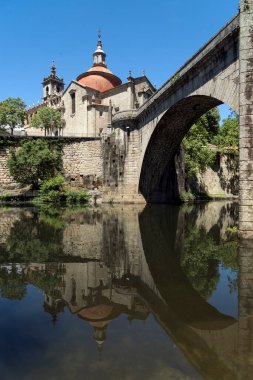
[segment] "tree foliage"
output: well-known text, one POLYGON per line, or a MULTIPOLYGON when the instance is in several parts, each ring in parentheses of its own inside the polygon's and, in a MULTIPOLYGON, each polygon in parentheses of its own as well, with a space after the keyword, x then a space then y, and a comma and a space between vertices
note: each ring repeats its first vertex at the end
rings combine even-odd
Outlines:
MULTIPOLYGON (((218 223, 207 232, 205 226, 196 227, 196 218, 198 215, 195 207, 186 217, 184 241, 184 252, 180 259, 182 269, 191 283, 193 287, 203 298, 208 299, 216 288, 219 281, 221 268, 230 270, 232 275, 228 280, 228 285, 231 292, 236 290, 236 274, 238 267, 238 242, 235 236, 228 232, 225 234, 217 234, 217 226, 223 226, 227 221, 228 210, 222 208, 220 212, 220 217, 218 223)), ((232 217, 232 208, 229 212, 232 217)))
POLYGON ((185 168, 187 177, 193 177, 198 171, 203 172, 206 168, 212 164, 215 158, 215 153, 210 149, 208 145, 212 142, 214 135, 218 133, 219 129, 219 123, 220 117, 218 109, 214 108, 202 116, 191 128, 184 139, 183 144, 185 152, 185 168))
POLYGON ((82 204, 87 203, 90 198, 90 196, 87 192, 74 189, 72 189, 67 185, 65 180, 62 175, 58 174, 57 176, 44 181, 40 188, 39 195, 36 201, 37 202, 57 204, 63 203, 66 204, 82 204))
POLYGON ((0 103, 0 127, 3 127, 9 125, 11 130, 11 134, 13 134, 13 131, 16 126, 20 124, 22 125, 24 123, 25 113, 26 113, 25 108, 26 106, 24 102, 19 98, 12 98, 10 97, 5 100, 1 102, 0 103))
POLYGON ((202 116, 191 128, 183 140, 183 144, 185 153, 185 169, 187 178, 192 178, 199 172, 203 172, 209 166, 213 164, 216 154, 209 144, 217 145, 217 147, 224 151, 225 147, 237 147, 239 139, 239 124, 237 115, 233 112, 231 114, 228 118, 224 119, 221 126, 219 125, 220 117, 218 108, 214 108, 202 116))
POLYGON ((41 182, 52 177, 54 177, 61 168, 61 153, 57 150, 50 148, 48 142, 39 138, 38 140, 28 140, 24 141, 21 147, 17 149, 12 149, 8 163, 9 170, 15 181, 16 181, 23 185, 32 185, 33 188, 37 188, 41 182))
POLYGON ((229 150, 229 148, 234 147, 238 147, 239 135, 239 121, 238 117, 235 113, 231 113, 228 118, 224 119, 221 127, 218 134, 215 136, 213 140, 214 144, 215 144, 221 148, 229 150))
POLYGON ((36 128, 40 128, 45 130, 45 134, 48 131, 55 129, 60 129, 62 128, 61 115, 59 111, 47 106, 42 106, 44 107, 39 108, 37 112, 33 117, 30 124, 30 127, 36 128))

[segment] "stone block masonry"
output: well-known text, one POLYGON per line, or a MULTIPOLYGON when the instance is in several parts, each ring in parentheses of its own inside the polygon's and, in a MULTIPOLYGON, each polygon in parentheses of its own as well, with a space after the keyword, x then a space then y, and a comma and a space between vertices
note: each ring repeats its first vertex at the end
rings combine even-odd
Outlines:
POLYGON ((252 170, 253 164, 253 148, 252 144, 253 128, 253 58, 252 54, 253 48, 253 0, 241 0, 240 5, 240 92, 239 96, 240 112, 240 143, 239 141, 240 154, 240 213, 239 217, 240 221, 239 225, 240 235, 241 238, 253 238, 253 182, 249 175, 252 170))
MULTIPOLYGON (((59 140, 62 144, 62 153, 63 173, 68 182, 73 186, 82 187, 88 189, 92 189, 101 187, 103 182, 103 174, 102 143, 100 139, 69 139, 59 140)), ((9 155, 9 148, 6 146, 1 146, 0 151, 0 194, 5 194, 7 193, 15 195, 22 192, 22 187, 17 183, 14 180, 10 175, 7 163, 9 155)), ((16 147, 20 146, 22 139, 16 141, 16 147)))
POLYGON ((221 155, 217 154, 215 161, 211 167, 207 167, 204 172, 198 172, 196 178, 188 180, 187 181, 188 188, 194 193, 201 194, 207 194, 214 197, 231 197, 238 196, 239 188, 239 177, 238 162, 237 157, 235 157, 233 153, 221 155))
POLYGON ((64 174, 69 183, 73 186, 79 186, 92 189, 92 188, 101 186, 103 181, 103 171, 102 144, 101 140, 97 139, 93 140, 75 140, 71 142, 64 144, 62 154, 63 168, 64 174))
POLYGON ((13 194, 13 191, 19 189, 20 187, 18 183, 16 183, 10 175, 7 164, 8 159, 9 155, 9 149, 5 147, 1 147, 0 150, 0 194, 5 193, 12 192, 13 194))

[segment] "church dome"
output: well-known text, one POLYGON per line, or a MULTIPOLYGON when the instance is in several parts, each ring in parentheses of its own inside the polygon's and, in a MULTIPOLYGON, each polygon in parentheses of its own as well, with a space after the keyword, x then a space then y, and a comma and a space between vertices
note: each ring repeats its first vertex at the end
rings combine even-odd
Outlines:
POLYGON ((94 60, 93 66, 87 72, 80 74, 77 78, 77 80, 81 85, 89 87, 100 92, 104 92, 121 85, 122 81, 115 75, 106 67, 105 59, 106 55, 102 48, 101 37, 99 33, 97 48, 93 54, 94 60))
POLYGON ((116 76, 108 69, 106 67, 100 66, 94 66, 86 72, 82 74, 77 77, 77 80, 81 85, 89 87, 96 90, 100 92, 105 92, 122 84, 121 80, 116 76))

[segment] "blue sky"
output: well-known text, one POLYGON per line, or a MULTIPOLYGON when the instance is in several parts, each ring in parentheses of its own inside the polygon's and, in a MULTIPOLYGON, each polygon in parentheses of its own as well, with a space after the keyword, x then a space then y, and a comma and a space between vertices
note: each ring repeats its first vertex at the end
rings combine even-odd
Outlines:
MULTIPOLYGON (((10 96, 15 97, 20 96, 29 106, 41 99, 42 95, 42 78, 49 74, 51 63, 55 61, 58 75, 63 77, 66 84, 92 66, 92 54, 95 48, 97 39, 97 29, 101 27, 103 47, 107 54, 107 63, 109 68, 125 82, 130 68, 134 76, 139 76, 144 68, 151 82, 159 88, 167 79, 231 18, 237 13, 239 0, 158 0, 154 1, 146 0, 129 0, 125 1, 107 0, 88 1, 84 0, 0 0, 0 58, 0 101, 10 96)), ((223 112, 225 117, 226 107, 223 112)))

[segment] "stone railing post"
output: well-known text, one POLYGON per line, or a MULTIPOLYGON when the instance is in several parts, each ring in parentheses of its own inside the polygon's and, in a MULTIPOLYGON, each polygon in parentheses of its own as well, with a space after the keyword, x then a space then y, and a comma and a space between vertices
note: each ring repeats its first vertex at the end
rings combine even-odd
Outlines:
POLYGON ((240 71, 240 86, 239 103, 240 107, 239 111, 240 127, 240 138, 239 145, 240 151, 239 155, 240 163, 240 183, 239 188, 240 200, 239 233, 241 238, 253 239, 253 0, 240 0, 240 45, 239 49, 240 71))

